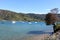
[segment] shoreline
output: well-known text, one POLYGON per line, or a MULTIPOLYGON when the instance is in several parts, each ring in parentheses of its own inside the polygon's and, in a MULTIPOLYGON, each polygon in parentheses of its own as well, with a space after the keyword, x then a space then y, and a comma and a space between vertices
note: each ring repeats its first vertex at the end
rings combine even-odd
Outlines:
POLYGON ((60 30, 55 33, 51 35, 49 34, 44 34, 31 36, 22 38, 21 40, 60 40, 60 30))
POLYGON ((44 40, 50 36, 50 34, 40 34, 42 35, 38 35, 28 36, 21 39, 22 40, 44 40))

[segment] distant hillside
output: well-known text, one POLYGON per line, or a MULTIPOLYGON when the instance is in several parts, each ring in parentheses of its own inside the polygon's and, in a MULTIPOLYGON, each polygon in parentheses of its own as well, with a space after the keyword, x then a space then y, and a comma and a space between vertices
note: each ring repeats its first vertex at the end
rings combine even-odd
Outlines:
MULTIPOLYGON (((30 13, 26 14, 22 13, 17 13, 12 11, 6 10, 1 10, 0 8, 0 20, 10 20, 23 21, 44 21, 45 15, 47 14, 36 14, 30 13)), ((59 20, 60 18, 60 14, 58 14, 59 20)))

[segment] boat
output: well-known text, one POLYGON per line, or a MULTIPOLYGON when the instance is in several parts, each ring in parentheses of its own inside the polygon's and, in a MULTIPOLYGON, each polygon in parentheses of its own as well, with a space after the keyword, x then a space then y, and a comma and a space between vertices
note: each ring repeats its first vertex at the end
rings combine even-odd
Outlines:
POLYGON ((17 22, 16 21, 12 21, 13 24, 17 22))
POLYGON ((32 24, 30 21, 29 24, 32 24))
POLYGON ((35 23, 37 23, 36 21, 35 23))

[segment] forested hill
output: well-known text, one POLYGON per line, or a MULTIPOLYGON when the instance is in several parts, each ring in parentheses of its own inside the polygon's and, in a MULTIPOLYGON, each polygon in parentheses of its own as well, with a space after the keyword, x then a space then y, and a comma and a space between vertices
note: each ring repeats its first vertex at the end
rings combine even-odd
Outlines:
MULTIPOLYGON (((1 10, 0 8, 0 20, 10 20, 23 21, 44 21, 45 15, 47 14, 38 14, 30 13, 26 14, 22 13, 17 13, 12 11, 6 10, 1 10)), ((58 15, 60 19, 60 14, 58 14, 58 15)))

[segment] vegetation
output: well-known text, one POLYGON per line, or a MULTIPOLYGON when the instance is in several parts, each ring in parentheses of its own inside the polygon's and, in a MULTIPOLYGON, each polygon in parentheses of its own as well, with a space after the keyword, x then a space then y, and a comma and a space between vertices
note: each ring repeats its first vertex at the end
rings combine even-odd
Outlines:
POLYGON ((56 29, 59 29, 60 28, 60 24, 57 24, 56 27, 56 29))
POLYGON ((54 32, 54 33, 59 30, 60 30, 60 27, 58 30, 56 24, 55 24, 58 20, 59 19, 57 15, 58 11, 56 7, 55 9, 52 9, 50 13, 47 14, 45 20, 47 25, 51 25, 49 24, 55 25, 53 26, 54 32))
POLYGON ((6 10, 0 10, 0 20, 9 20, 22 21, 41 21, 41 19, 40 18, 35 16, 35 14, 30 14, 18 13, 6 10), (32 15, 32 16, 31 17, 31 15, 32 15), (33 17, 33 15, 34 15, 34 16, 33 17))
MULTIPOLYGON (((20 13, 12 12, 14 11, 4 10, 0 9, 0 20, 9 20, 22 21, 44 21, 45 17, 46 14, 40 14, 28 13, 29 14, 20 13)), ((58 15, 60 19, 60 14, 58 14, 58 15)))
POLYGON ((54 24, 58 19, 59 18, 55 15, 57 14, 50 13, 49 12, 46 16, 45 20, 47 24, 54 24))

